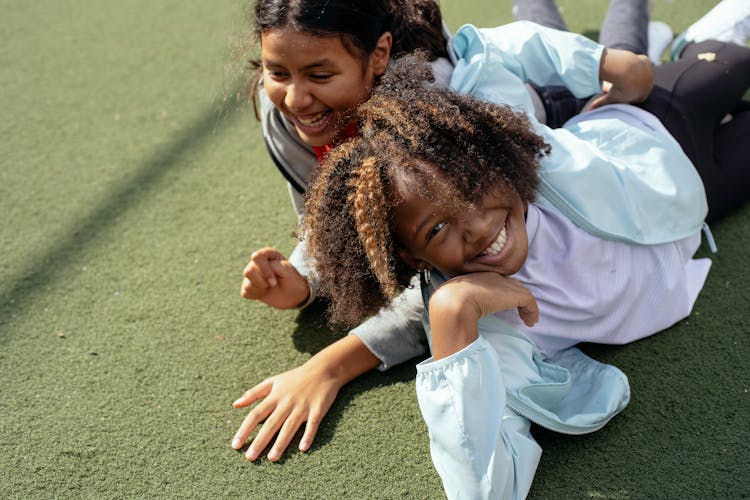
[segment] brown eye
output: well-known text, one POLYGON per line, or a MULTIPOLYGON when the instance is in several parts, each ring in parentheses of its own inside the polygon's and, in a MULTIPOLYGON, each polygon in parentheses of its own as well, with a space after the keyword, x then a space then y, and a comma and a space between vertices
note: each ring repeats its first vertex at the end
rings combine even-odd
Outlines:
POLYGON ((441 222, 432 227, 432 229, 428 232, 427 236, 427 240, 428 242, 432 240, 442 229, 446 224, 445 222, 441 222))

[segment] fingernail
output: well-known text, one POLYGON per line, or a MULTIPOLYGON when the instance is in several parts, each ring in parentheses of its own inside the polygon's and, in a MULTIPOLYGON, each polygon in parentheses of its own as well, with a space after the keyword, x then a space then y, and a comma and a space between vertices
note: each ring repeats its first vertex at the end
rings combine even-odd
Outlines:
POLYGON ((272 450, 268 453, 268 457, 269 461, 275 461, 279 459, 279 454, 276 450, 272 450))
POLYGON ((257 457, 257 452, 252 446, 247 450, 246 454, 246 458, 250 461, 254 461, 257 457))
POLYGON ((310 443, 306 441, 302 441, 301 443, 300 441, 299 450, 303 452, 304 452, 308 450, 310 446, 310 443))
POLYGON ((232 448, 237 449, 241 448, 242 444, 242 441, 238 438, 234 438, 232 442, 232 448))

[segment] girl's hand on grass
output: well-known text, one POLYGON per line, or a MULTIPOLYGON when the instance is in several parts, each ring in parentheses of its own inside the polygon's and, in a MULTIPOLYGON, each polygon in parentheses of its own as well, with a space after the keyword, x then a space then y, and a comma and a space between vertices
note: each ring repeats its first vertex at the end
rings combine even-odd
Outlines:
POLYGON ((380 361, 356 335, 347 335, 317 353, 300 367, 267 379, 249 390, 232 404, 236 408, 243 408, 260 401, 248 414, 231 442, 234 449, 240 449, 258 426, 264 423, 245 453, 248 460, 256 460, 278 431, 278 436, 267 456, 270 461, 278 461, 300 427, 305 424, 305 429, 298 449, 304 452, 310 448, 322 420, 329 410, 340 389, 348 382, 379 365, 380 361))
POLYGON ((241 292, 243 298, 260 301, 272 307, 280 309, 289 309, 297 307, 305 303, 309 296, 310 290, 307 281, 285 257, 274 248, 266 247, 253 253, 249 262, 243 272, 244 277, 241 292))
POLYGON ((325 371, 319 370, 315 363, 308 362, 299 367, 269 378, 247 391, 232 404, 236 408, 243 408, 260 401, 246 416, 231 443, 234 449, 240 449, 258 426, 263 424, 245 453, 247 459, 253 461, 257 459, 278 432, 277 437, 267 456, 271 462, 278 461, 300 427, 305 423, 305 430, 299 445, 299 450, 304 452, 309 449, 323 418, 330 408, 343 383, 335 377, 327 375, 325 371))

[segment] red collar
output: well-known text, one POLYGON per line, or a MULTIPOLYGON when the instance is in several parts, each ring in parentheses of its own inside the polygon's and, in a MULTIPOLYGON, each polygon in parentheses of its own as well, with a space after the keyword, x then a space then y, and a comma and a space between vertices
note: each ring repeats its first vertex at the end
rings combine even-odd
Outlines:
POLYGON ((337 146, 351 138, 357 137, 358 133, 356 123, 353 119, 337 136, 333 142, 320 146, 313 146, 313 149, 320 165, 322 164, 327 154, 337 146))

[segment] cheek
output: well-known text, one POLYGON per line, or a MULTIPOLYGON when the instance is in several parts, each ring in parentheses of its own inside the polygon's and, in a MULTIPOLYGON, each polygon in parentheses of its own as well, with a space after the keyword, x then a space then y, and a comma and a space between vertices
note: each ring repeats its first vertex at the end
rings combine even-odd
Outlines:
POLYGON ((518 266, 520 267, 526 259, 528 254, 528 236, 525 224, 525 218, 522 217, 520 221, 516 221, 514 234, 515 246, 515 252, 519 261, 518 266))
POLYGON ((267 96, 272 103, 277 107, 281 107, 284 98, 285 92, 285 87, 277 82, 274 82, 269 79, 263 82, 263 87, 267 96))
POLYGON ((372 83, 368 83, 366 79, 363 78, 358 81, 353 82, 345 88, 336 89, 332 96, 333 98, 335 95, 339 103, 339 109, 352 109, 368 99, 370 95, 372 87, 372 83))
POLYGON ((466 250, 462 235, 458 232, 451 232, 451 234, 447 235, 438 247, 434 248, 430 254, 429 259, 434 266, 451 274, 458 274, 465 263, 466 255, 466 250))

